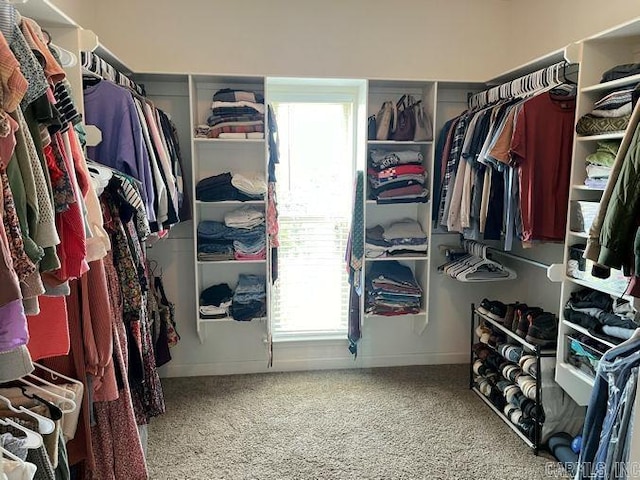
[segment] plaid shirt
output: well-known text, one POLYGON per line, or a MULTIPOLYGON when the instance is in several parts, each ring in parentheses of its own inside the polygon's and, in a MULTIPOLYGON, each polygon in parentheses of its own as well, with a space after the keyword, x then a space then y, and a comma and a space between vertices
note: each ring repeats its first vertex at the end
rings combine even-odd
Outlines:
POLYGON ((470 116, 467 112, 460 116, 460 119, 455 128, 445 172, 443 179, 441 191, 438 218, 440 222, 442 222, 444 213, 447 194, 450 187, 452 177, 457 168, 460 157, 465 134, 470 116))

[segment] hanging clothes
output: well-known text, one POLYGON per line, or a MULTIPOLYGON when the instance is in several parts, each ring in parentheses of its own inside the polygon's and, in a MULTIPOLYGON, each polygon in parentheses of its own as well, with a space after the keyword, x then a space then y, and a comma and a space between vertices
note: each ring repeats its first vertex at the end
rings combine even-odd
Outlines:
POLYGON ((520 239, 525 246, 541 241, 560 241, 564 238, 570 179, 570 169, 575 101, 574 97, 560 96, 545 91, 524 99, 508 99, 468 111, 446 123, 441 133, 437 150, 441 165, 437 208, 433 210, 436 222, 450 231, 462 233, 465 238, 475 240, 498 240, 503 237, 505 250, 511 249, 514 238, 520 239))
MULTIPOLYGON (((56 377, 49 380, 75 391, 78 409, 71 415, 65 415, 55 436, 33 461, 37 465, 36 478, 70 478, 69 464, 81 479, 146 479, 148 475, 137 424, 147 424, 150 418, 164 412, 164 400, 156 366, 156 348, 166 360, 168 348, 178 342, 172 305, 164 294, 154 293, 156 318, 150 315, 147 304, 151 278, 147 270, 144 241, 151 233, 150 222, 160 231, 178 221, 178 210, 184 209, 183 172, 175 128, 168 116, 146 101, 114 86, 128 109, 128 123, 104 120, 103 143, 105 157, 124 172, 88 163, 81 144, 83 133, 77 108, 56 51, 50 49, 43 31, 35 21, 19 16, 12 5, 0 4, 0 272, 0 356, 0 382, 14 381, 34 370, 32 358, 79 382, 76 386, 56 377), (154 196, 161 183, 167 193, 165 220, 157 224, 158 206, 154 196), (154 178, 148 154, 151 150, 155 156, 154 178), (122 458, 106 456, 107 450, 122 458)), ((107 81, 97 89, 111 91, 107 81)), ((2 410, 0 417, 13 415, 2 410)))
POLYGON ((619 473, 628 471, 629 450, 631 438, 632 411, 635 400, 640 362, 640 330, 637 330, 632 338, 607 351, 599 361, 595 383, 591 395, 583 429, 582 444, 578 465, 577 480, 613 478, 621 478, 619 473))
POLYGON ((351 227, 346 254, 346 261, 350 287, 349 294, 349 307, 348 330, 349 350, 355 356, 357 356, 357 345, 361 337, 361 322, 362 322, 360 305, 363 292, 364 237, 363 233, 364 227, 364 171, 357 171, 354 187, 354 194, 353 213, 351 227))

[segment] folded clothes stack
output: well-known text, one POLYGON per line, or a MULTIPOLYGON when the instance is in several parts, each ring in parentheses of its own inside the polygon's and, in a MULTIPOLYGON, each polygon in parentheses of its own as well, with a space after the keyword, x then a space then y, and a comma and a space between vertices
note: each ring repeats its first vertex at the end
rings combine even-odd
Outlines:
POLYGON ((240 274, 238 284, 234 293, 230 310, 232 317, 238 321, 249 321, 253 319, 266 316, 266 277, 263 275, 240 274))
POLYGON ((381 150, 371 150, 369 155, 368 170, 369 185, 370 187, 369 198, 375 200, 380 204, 391 203, 424 203, 428 201, 428 191, 425 185, 425 170, 423 164, 423 157, 420 152, 409 150, 392 152, 381 150))
POLYGON ((217 221, 201 221, 198 226, 198 260, 203 261, 238 260, 264 260, 266 256, 266 234, 264 224, 264 213, 256 210, 249 213, 243 208, 240 213, 231 212, 225 216, 225 221, 229 218, 232 225, 241 225, 237 227, 233 227, 217 221))
POLYGON ((594 135, 612 132, 624 131, 629 123, 632 109, 632 93, 636 85, 631 87, 627 86, 611 92, 603 98, 595 103, 592 111, 579 119, 576 126, 576 132, 580 135, 594 135))
POLYGON ((225 283, 211 286, 202 291, 200 295, 200 302, 199 311, 201 319, 218 319, 227 318, 229 315, 229 308, 232 302, 233 292, 229 285, 225 283))
POLYGON ((409 267, 402 265, 396 261, 374 262, 367 275, 366 290, 366 312, 370 314, 389 316, 416 314, 420 312, 420 299, 423 291, 417 282, 413 273, 409 267))
POLYGON ((208 202, 231 201, 247 201, 263 199, 266 193, 267 189, 266 181, 264 175, 257 172, 239 173, 232 174, 228 172, 206 178, 199 181, 196 186, 196 199, 202 201, 208 202))
POLYGON ((395 256, 413 256, 427 253, 428 247, 427 236, 422 229, 419 223, 413 220, 406 219, 392 224, 385 228, 379 225, 366 229, 365 248, 365 256, 371 258, 395 256))
POLYGON ((229 139, 264 138, 264 97, 259 93, 249 91, 229 89, 220 89, 213 95, 212 113, 207 120, 207 125, 198 125, 195 132, 196 137, 203 138, 225 138, 229 139))
POLYGON ((636 329, 640 327, 637 313, 629 302, 618 299, 614 300, 611 296, 605 293, 586 288, 572 293, 564 308, 564 319, 588 329, 593 336, 607 340, 613 343, 617 343, 629 339, 636 329))
POLYGON ((266 235, 264 227, 265 221, 264 212, 254 208, 244 207, 225 214, 225 226, 243 230, 247 233, 233 239, 234 255, 236 260, 262 260, 266 258, 266 235), (249 231, 252 235, 246 235, 249 231))
POLYGON ((588 233, 599 211, 599 202, 585 201, 571 201, 570 206, 571 215, 570 222, 570 227, 573 232, 583 232, 588 233))
POLYGON ((604 189, 607 183, 618 151, 620 146, 621 142, 616 140, 597 141, 597 148, 595 152, 587 156, 586 161, 586 174, 585 185, 591 188, 600 189, 604 189))

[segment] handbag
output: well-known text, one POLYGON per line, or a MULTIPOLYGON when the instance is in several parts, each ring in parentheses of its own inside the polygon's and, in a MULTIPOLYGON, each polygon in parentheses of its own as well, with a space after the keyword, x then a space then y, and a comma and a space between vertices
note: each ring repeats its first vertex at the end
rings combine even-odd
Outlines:
POLYGON ((372 115, 368 117, 368 130, 367 139, 370 140, 376 140, 377 135, 376 116, 372 115))
POLYGON ((429 116, 426 112, 421 99, 412 105, 416 122, 415 128, 414 141, 429 141, 433 140, 433 128, 431 120, 429 116))
POLYGON ((390 131, 395 130, 397 121, 397 114, 396 107, 392 101, 385 101, 378 112, 375 117, 376 123, 376 140, 385 140, 389 139, 390 131), (391 126, 393 121, 393 127, 391 126))
POLYGON ((397 122, 395 127, 390 134, 390 139, 397 141, 411 141, 414 139, 416 122, 415 116, 413 107, 408 103, 408 99, 407 95, 403 95, 398 102, 396 106, 397 110, 397 122))

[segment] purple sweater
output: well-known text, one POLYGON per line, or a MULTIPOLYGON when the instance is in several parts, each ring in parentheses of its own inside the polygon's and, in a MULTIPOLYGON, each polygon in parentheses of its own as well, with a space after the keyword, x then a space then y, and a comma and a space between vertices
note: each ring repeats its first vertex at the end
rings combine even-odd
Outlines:
POLYGON ((94 147, 88 147, 87 151, 90 159, 102 164, 116 169, 140 181, 143 186, 142 197, 145 203, 150 223, 156 220, 154 205, 155 197, 150 162, 143 136, 139 118, 130 92, 123 88, 110 82, 102 80, 98 84, 84 88, 85 123, 98 127, 102 133, 102 142, 94 147))

